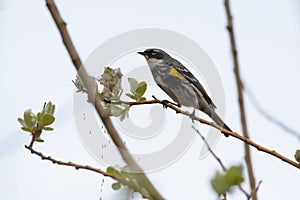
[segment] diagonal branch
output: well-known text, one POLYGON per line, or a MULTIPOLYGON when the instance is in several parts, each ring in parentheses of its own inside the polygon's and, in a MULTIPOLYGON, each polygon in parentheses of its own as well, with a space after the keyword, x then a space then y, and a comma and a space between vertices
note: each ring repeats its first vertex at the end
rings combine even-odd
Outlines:
MULTIPOLYGON (((207 141, 199 130, 194 126, 191 127, 195 130, 194 131, 198 133, 198 134, 201 138, 205 144, 209 151, 217 161, 221 167, 224 172, 227 172, 228 170, 225 166, 222 161, 215 153, 211 148, 207 141)), ((241 185, 238 185, 238 186, 242 193, 244 193, 246 195, 247 199, 250 199, 252 194, 250 195, 243 189, 241 185)))
MULTIPOLYGON (((139 188, 134 184, 133 184, 129 181, 113 173, 109 173, 102 170, 98 168, 95 168, 91 166, 87 165, 83 165, 72 162, 67 162, 58 160, 53 158, 49 156, 45 156, 42 152, 39 152, 33 149, 32 146, 28 145, 30 146, 25 145, 25 148, 29 150, 32 154, 34 154, 38 156, 43 160, 47 160, 53 162, 51 163, 65 166, 73 167, 77 170, 82 169, 95 172, 104 176, 109 177, 116 180, 125 185, 126 185, 135 191, 139 192, 143 197, 148 199, 152 199, 146 191, 139 188)), ((34 142, 34 137, 32 137, 33 139, 34 142)))
POLYGON ((259 113, 266 119, 272 123, 276 125, 287 133, 295 137, 300 141, 300 133, 294 129, 293 129, 286 124, 286 123, 282 121, 278 118, 274 116, 273 116, 267 112, 255 97, 248 85, 245 85, 245 80, 244 82, 244 86, 245 92, 248 97, 250 101, 259 113))
POLYGON ((193 116, 193 119, 201 123, 208 125, 217 129, 221 131, 221 133, 230 135, 231 136, 241 141, 242 141, 255 148, 259 151, 269 154, 299 169, 300 169, 300 164, 278 153, 274 150, 269 149, 261 145, 260 145, 246 137, 243 136, 235 132, 231 132, 219 126, 215 123, 193 115, 193 114, 187 111, 181 109, 176 106, 169 103, 165 104, 163 101, 158 99, 153 96, 154 100, 150 100, 137 102, 133 101, 117 101, 103 100, 108 103, 119 104, 125 104, 133 106, 139 105, 150 104, 161 104, 175 111, 177 114, 181 114, 186 116, 191 117, 193 116))
MULTIPOLYGON (((227 28, 230 38, 232 54, 234 65, 234 69, 237 87, 238 93, 238 99, 240 111, 240 116, 243 132, 244 137, 249 138, 248 130, 247 126, 245 110, 243 95, 243 87, 241 77, 240 78, 239 65, 237 51, 235 38, 233 25, 233 21, 230 6, 229 0, 224 0, 225 10, 226 8, 227 22, 227 28)), ((251 154, 250 150, 249 145, 245 143, 244 145, 245 153, 245 160, 247 168, 249 180, 250 182, 250 188, 251 186, 253 200, 257 200, 256 189, 256 185, 255 180, 252 163, 251 160, 251 154)))
POLYGON ((163 198, 157 190, 152 184, 141 168, 138 165, 126 148, 117 132, 110 119, 106 111, 102 106, 100 98, 95 93, 95 87, 92 78, 88 75, 74 46, 66 27, 66 23, 64 21, 61 17, 59 12, 53 0, 46 0, 46 4, 50 12, 53 19, 54 20, 62 38, 64 44, 70 56, 73 63, 84 86, 87 90, 88 98, 95 101, 92 101, 98 114, 106 128, 110 136, 117 147, 121 155, 124 160, 128 165, 131 171, 138 172, 140 173, 134 173, 133 175, 138 182, 141 187, 145 188, 153 199, 161 200, 163 198))

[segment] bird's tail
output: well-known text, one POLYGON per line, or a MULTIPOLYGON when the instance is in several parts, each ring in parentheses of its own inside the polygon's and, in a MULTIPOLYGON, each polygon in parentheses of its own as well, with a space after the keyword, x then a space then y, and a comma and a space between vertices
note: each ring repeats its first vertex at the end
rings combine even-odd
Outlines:
MULTIPOLYGON (((223 122, 223 121, 214 111, 211 116, 211 117, 216 124, 231 132, 233 131, 223 122)), ((227 137, 230 135, 226 134, 224 135, 227 137)))

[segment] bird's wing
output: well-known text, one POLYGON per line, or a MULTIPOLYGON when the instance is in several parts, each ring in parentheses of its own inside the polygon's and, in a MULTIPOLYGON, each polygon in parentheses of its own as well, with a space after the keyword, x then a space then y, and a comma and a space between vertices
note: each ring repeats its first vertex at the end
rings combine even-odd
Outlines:
POLYGON ((216 108, 212 100, 207 93, 204 88, 201 84, 189 70, 182 64, 178 61, 174 59, 173 59, 172 63, 174 66, 182 76, 184 76, 185 79, 191 83, 193 87, 194 87, 199 91, 201 92, 204 98, 207 102, 210 105, 214 108, 216 108))

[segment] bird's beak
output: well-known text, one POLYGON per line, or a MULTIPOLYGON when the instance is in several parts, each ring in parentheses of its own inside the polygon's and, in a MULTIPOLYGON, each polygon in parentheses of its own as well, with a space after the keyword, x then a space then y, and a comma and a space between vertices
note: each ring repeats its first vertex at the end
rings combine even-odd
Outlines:
POLYGON ((144 52, 138 52, 138 54, 140 54, 144 56, 148 55, 144 52))

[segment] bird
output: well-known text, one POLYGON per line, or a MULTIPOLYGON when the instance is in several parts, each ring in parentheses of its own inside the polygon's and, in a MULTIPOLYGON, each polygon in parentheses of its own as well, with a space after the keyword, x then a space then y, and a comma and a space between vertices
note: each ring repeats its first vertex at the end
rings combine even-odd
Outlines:
MULTIPOLYGON (((218 125, 231 132, 232 131, 223 121, 218 115, 215 111, 216 107, 212 100, 207 93, 204 88, 201 84, 196 78, 182 63, 175 59, 170 56, 169 54, 162 50, 157 48, 149 48, 142 52, 136 52, 142 55, 146 60, 151 72, 155 82, 172 100, 176 102, 179 107, 182 105, 188 107, 194 107, 193 116, 195 113, 195 108, 203 112, 207 115, 218 125)), ((228 137, 228 134, 223 134, 227 137, 228 137)))

